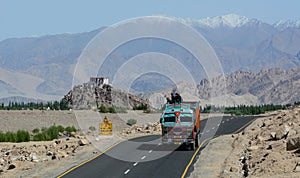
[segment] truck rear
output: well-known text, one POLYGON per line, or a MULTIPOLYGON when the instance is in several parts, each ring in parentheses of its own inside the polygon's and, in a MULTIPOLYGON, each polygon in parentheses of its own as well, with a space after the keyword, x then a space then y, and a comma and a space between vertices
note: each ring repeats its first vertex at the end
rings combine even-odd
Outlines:
POLYGON ((160 120, 162 127, 162 143, 170 143, 183 144, 190 147, 192 151, 193 150, 199 146, 200 140, 200 102, 185 102, 178 104, 166 104, 160 120))

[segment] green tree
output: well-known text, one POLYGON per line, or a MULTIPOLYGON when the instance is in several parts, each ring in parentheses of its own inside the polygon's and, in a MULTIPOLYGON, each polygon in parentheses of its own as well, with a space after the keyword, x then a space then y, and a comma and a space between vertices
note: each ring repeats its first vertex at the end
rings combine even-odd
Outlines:
POLYGON ((66 99, 62 99, 59 104, 60 104, 60 109, 63 110, 69 110, 70 109, 68 105, 68 103, 66 99))
POLYGON ((53 106, 54 111, 55 110, 59 110, 60 108, 60 103, 58 101, 54 101, 53 106))

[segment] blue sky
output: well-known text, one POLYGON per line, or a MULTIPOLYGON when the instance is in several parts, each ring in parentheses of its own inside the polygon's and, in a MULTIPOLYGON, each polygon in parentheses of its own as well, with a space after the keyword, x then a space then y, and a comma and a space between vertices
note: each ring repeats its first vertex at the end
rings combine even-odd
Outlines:
POLYGON ((256 18, 268 23, 272 24, 280 20, 300 20, 300 13, 299 9, 300 5, 300 0, 180 0, 112 0, 89 0, 85 1, 73 0, 50 0, 46 1, 36 0, 0 0, 0 40, 15 37, 26 37, 65 33, 73 33, 91 31, 102 26, 107 26, 129 18, 152 15, 164 15, 177 17, 198 19, 232 13, 238 14, 252 18, 256 18))

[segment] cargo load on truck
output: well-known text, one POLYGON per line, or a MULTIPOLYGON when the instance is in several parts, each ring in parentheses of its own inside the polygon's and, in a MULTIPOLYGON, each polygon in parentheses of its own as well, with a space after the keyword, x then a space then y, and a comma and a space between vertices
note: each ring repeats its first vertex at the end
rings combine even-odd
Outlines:
POLYGON ((161 124, 162 128, 162 143, 169 143, 184 144, 185 146, 189 146, 191 150, 193 150, 200 145, 200 102, 168 102, 165 106, 160 119, 161 124))

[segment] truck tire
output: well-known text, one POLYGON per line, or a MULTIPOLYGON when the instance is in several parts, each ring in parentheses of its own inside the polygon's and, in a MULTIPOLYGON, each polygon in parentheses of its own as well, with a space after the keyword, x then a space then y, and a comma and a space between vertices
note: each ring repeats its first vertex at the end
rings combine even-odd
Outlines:
POLYGON ((193 142, 194 143, 190 143, 189 146, 191 151, 194 151, 195 149, 195 143, 193 142))
POLYGON ((200 133, 197 133, 195 139, 195 147, 199 147, 200 145, 200 133))

